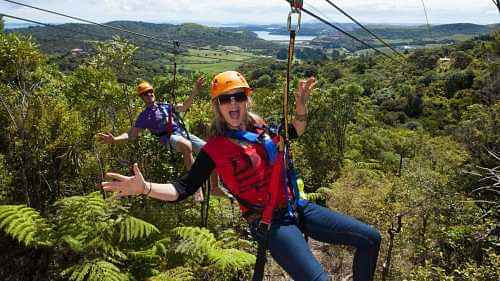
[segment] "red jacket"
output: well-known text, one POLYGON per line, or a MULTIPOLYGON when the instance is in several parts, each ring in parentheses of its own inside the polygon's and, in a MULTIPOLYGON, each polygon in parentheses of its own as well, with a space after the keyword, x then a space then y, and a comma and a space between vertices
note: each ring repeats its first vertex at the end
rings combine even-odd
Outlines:
MULTIPOLYGON (((253 209, 263 209, 266 205, 270 204, 270 186, 273 167, 267 160, 266 152, 264 148, 261 144, 250 144, 245 148, 232 142, 228 137, 221 136, 210 138, 203 149, 215 163, 215 170, 226 186, 231 194, 235 196, 240 202, 240 209, 244 213, 250 209, 246 205, 251 204, 253 209)), ((287 201, 284 192, 284 186, 278 187, 277 205, 281 206, 285 206, 287 201)), ((283 179, 280 183, 284 185, 285 181, 283 179)), ((272 139, 276 142, 278 140, 272 139)))

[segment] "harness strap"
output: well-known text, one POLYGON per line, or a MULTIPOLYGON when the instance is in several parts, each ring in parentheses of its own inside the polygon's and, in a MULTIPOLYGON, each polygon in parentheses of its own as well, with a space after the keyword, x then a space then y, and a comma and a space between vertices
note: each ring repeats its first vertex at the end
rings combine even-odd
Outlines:
POLYGON ((169 138, 170 138, 171 134, 172 136, 173 130, 173 111, 172 109, 174 105, 172 103, 169 107, 168 105, 168 118, 166 126, 166 133, 169 138))
POLYGON ((268 238, 265 238, 261 245, 259 242, 257 253, 256 262, 254 266, 254 271, 252 279, 252 281, 259 281, 263 280, 265 268, 265 265, 267 261, 268 238))
POLYGON ((226 132, 226 136, 232 138, 240 140, 244 140, 253 143, 259 143, 263 145, 266 151, 267 160, 272 164, 276 161, 277 151, 278 150, 277 146, 268 135, 265 134, 265 130, 262 134, 257 134, 252 132, 239 130, 231 130, 226 132))

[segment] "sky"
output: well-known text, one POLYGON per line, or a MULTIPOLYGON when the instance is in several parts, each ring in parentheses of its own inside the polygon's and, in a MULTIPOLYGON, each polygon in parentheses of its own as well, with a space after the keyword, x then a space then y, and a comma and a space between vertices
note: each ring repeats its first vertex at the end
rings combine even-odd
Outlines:
MULTIPOLYGON (((209 25, 254 24, 269 24, 274 23, 285 24, 290 7, 284 0, 14 0, 18 2, 102 23, 117 20, 127 20, 151 22, 176 23, 192 22, 209 25)), ((359 21, 367 23, 402 24, 400 23, 421 24, 426 23, 422 1, 425 3, 431 24, 466 22, 480 24, 500 23, 500 13, 491 0, 332 0, 337 5, 341 7, 359 21)), ((61 23, 74 21, 69 19, 24 7, 0 0, 0 13, 26 18, 46 23, 61 23)), ((333 22, 349 22, 349 20, 338 12, 324 0, 304 0, 304 7, 309 10, 333 22)), ((305 23, 316 21, 306 15, 302 18, 305 23)), ((9 23, 20 21, 5 19, 9 23)))

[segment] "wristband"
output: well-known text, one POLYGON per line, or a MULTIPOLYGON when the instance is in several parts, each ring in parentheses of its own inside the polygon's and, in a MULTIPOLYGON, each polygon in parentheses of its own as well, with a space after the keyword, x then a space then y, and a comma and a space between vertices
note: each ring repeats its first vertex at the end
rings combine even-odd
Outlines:
POLYGON ((295 120, 303 122, 307 121, 307 113, 303 114, 297 114, 296 112, 295 119, 295 120))
MULTIPOLYGON (((143 193, 147 198, 149 195, 152 191, 152 184, 150 181, 149 186, 149 190, 145 194, 143 193)), ((146 190, 147 184, 147 182, 145 182, 144 185, 144 190, 146 190)))

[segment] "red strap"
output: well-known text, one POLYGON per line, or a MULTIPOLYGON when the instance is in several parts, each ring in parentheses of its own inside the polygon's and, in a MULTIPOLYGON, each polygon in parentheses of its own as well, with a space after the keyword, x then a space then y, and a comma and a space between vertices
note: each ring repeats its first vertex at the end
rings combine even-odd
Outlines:
POLYGON ((270 199, 269 203, 265 207, 262 214, 261 223, 264 223, 270 225, 272 218, 274 209, 277 207, 279 198, 279 192, 280 188, 282 188, 285 183, 285 179, 283 173, 283 167, 284 153, 281 151, 279 151, 275 163, 273 166, 273 170, 271 176, 270 186, 269 187, 270 199))
POLYGON ((168 108, 168 120, 166 125, 167 135, 170 139, 171 134, 172 136, 173 128, 173 119, 172 121, 173 115, 173 111, 172 109, 173 105, 170 105, 168 108))

